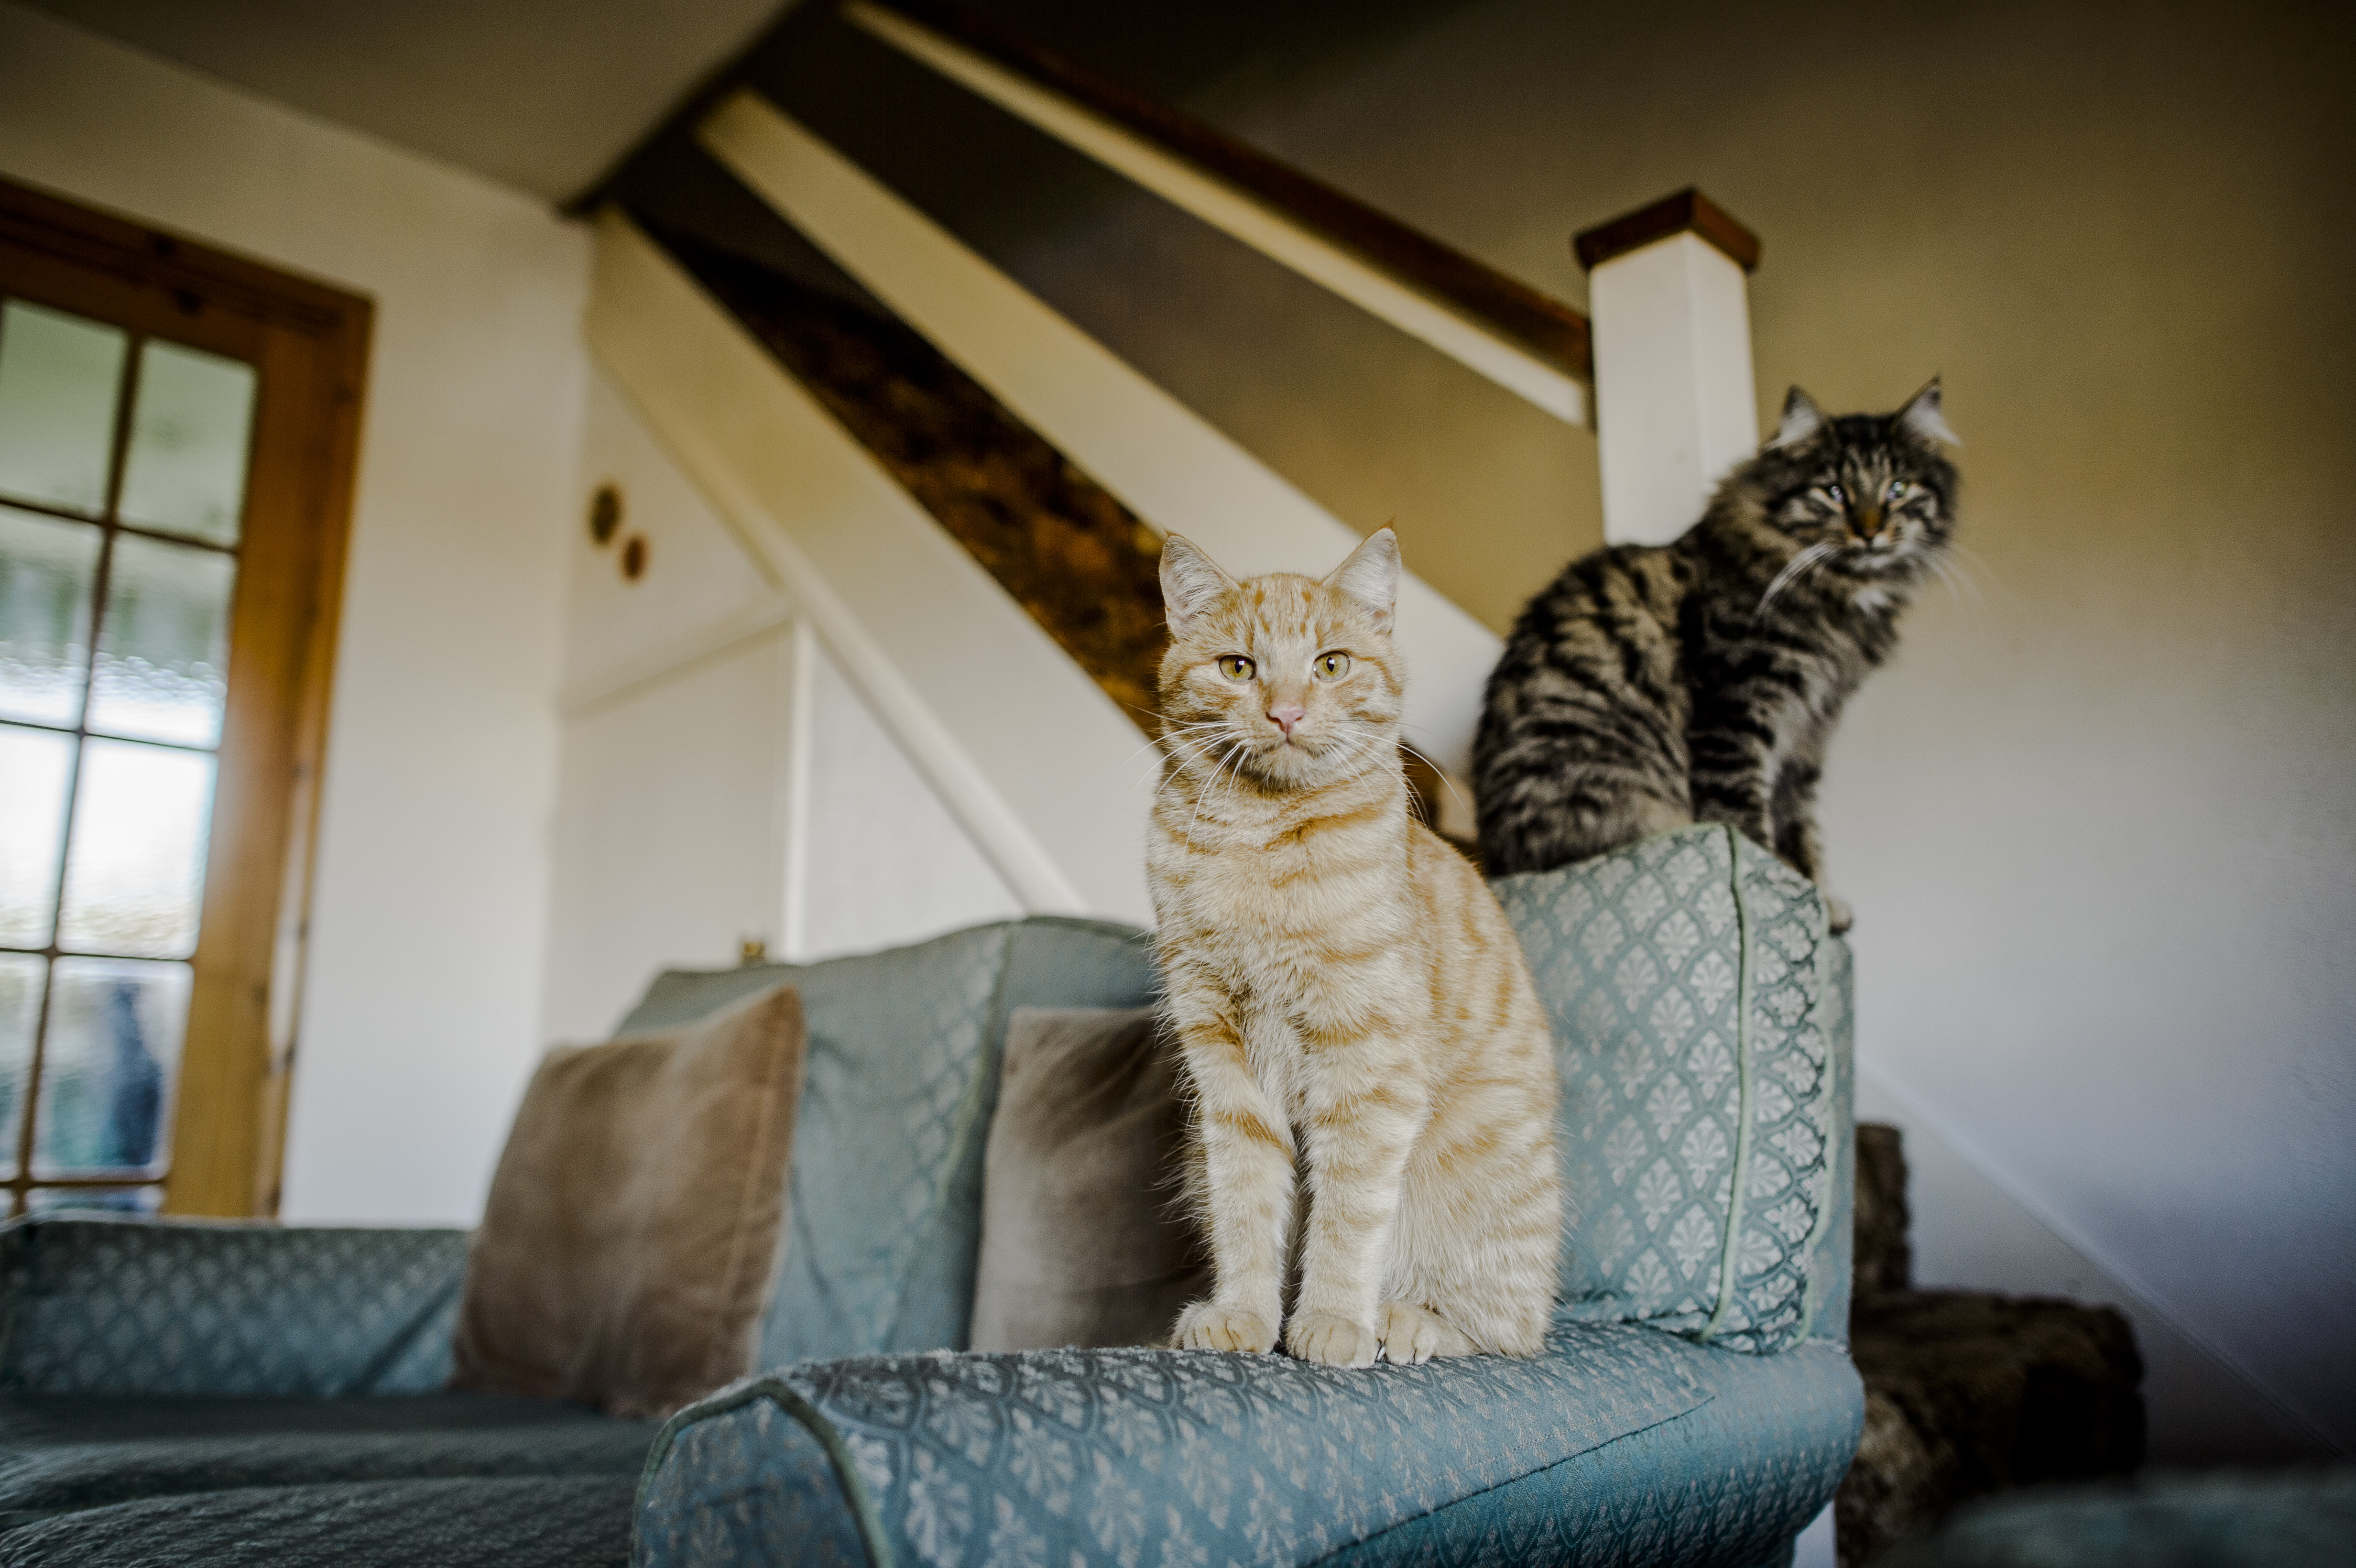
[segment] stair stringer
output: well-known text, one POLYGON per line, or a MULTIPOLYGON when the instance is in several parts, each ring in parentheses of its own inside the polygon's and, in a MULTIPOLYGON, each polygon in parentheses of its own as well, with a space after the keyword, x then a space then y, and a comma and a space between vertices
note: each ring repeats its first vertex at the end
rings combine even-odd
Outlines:
MULTIPOLYGON (((1238 578, 1279 570, 1323 574, 1357 545, 1362 537, 1232 440, 766 100, 743 90, 724 101, 698 133, 705 148, 801 234, 1151 527, 1186 535, 1238 578)), ((1408 660, 1407 741, 1460 780, 1466 778, 1486 679, 1502 654, 1502 639, 1418 576, 1409 559, 1398 590, 1396 640, 1408 660)))
POLYGON ((584 328, 593 353, 716 512, 775 578, 882 723, 1026 910, 1151 922, 1142 873, 1143 831, 1156 773, 1131 722, 975 560, 721 308, 626 218, 608 211, 599 221, 595 278, 584 328))

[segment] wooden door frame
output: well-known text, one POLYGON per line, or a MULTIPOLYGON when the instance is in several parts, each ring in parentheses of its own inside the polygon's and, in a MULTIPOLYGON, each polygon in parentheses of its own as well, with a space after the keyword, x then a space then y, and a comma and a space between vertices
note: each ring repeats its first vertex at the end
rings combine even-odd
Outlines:
POLYGON ((164 1210, 178 1215, 274 1215, 301 991, 323 762, 373 311, 369 299, 0 179, 0 272, 8 293, 244 360, 259 371, 241 564, 231 614, 229 679, 187 1025, 176 1094, 164 1210))

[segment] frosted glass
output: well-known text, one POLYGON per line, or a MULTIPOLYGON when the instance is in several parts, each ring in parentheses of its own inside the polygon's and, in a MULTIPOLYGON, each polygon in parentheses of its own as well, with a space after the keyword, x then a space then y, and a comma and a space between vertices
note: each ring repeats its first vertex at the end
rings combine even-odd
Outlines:
POLYGON ((225 695, 230 599, 237 570, 236 558, 216 551, 119 534, 115 539, 90 701, 88 728, 112 734, 208 747, 219 743, 225 695))
POLYGON ((47 946, 51 933, 60 851, 65 838, 66 808, 75 740, 70 736, 0 724, 0 945, 37 948, 47 946))
POLYGON ((0 507, 0 717, 71 727, 80 714, 88 669, 91 608, 96 565, 103 538, 100 528, 0 507))
POLYGON ((164 1164, 167 1111, 184 1039, 190 984, 188 965, 98 959, 56 959, 35 1136, 33 1169, 40 1175, 156 1169, 164 1164))
POLYGON ((0 493, 91 513, 102 510, 126 336, 120 328, 11 299, 0 307, 0 493))
POLYGON ((162 958, 186 957, 196 943, 215 764, 209 754, 95 739, 86 741, 69 846, 58 945, 68 950, 162 958))
POLYGON ((153 1214, 160 1210, 165 1189, 153 1185, 98 1188, 57 1188, 34 1189, 28 1194, 27 1212, 51 1215, 68 1211, 153 1214))
POLYGON ((27 955, 0 955, 0 1174, 14 1175, 16 1169, 24 1093, 28 1079, 47 959, 27 955))
POLYGON ((240 535, 256 376, 252 368, 241 362, 152 339, 143 346, 129 453, 117 514, 122 520, 231 544, 240 535))

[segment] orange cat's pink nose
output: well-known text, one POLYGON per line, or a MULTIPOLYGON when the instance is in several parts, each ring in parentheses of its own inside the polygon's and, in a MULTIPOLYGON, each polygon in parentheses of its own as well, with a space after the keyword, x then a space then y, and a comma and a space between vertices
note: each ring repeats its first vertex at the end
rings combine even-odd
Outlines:
POLYGON ((1294 727, 1304 717, 1305 709, 1301 704, 1283 704, 1269 708, 1268 717, 1289 737, 1294 727))

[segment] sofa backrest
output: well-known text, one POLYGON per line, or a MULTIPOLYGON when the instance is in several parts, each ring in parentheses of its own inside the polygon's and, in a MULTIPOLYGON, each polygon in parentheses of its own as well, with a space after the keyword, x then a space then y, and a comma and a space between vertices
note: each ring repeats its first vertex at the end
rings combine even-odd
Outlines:
MULTIPOLYGON (((958 932, 908 947, 806 965, 763 964, 720 971, 669 971, 658 976, 618 1032, 674 1028, 784 980, 800 987, 810 1034, 809 1076, 798 1121, 787 1240, 757 1359, 765 1368, 846 1355, 966 1346, 978 1256, 984 1145, 996 1104, 1007 1018, 1017 1006, 1136 1008, 1154 998, 1150 934, 1118 923, 1038 916, 958 932)), ((1809 1249, 1813 1336, 1846 1339, 1852 1243, 1852 960, 1846 941, 1825 943, 1822 1013, 1835 1105, 1830 1211, 1809 1249)))
POLYGON ((623 1034, 680 1026, 781 981, 799 987, 809 1033, 806 1082, 796 1129, 786 1241, 757 1359, 764 1367, 855 1354, 964 1346, 978 1256, 983 1146, 995 1104, 1007 1018, 1016 1006, 1137 1007, 1154 992, 1149 936, 1126 925, 1056 917, 1035 917, 964 930, 905 948, 805 965, 758 965, 722 971, 670 971, 658 976, 621 1026, 623 1034))

